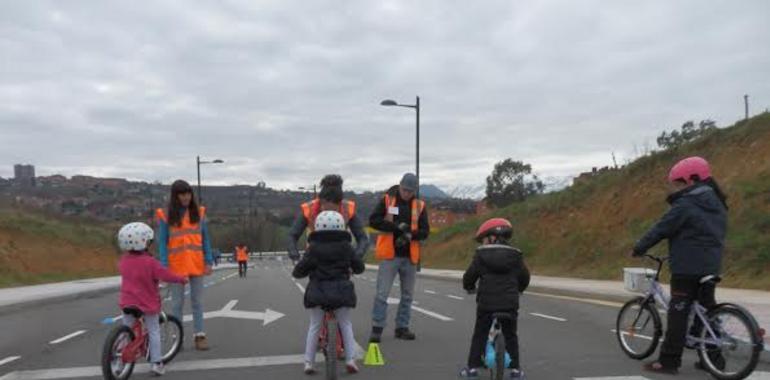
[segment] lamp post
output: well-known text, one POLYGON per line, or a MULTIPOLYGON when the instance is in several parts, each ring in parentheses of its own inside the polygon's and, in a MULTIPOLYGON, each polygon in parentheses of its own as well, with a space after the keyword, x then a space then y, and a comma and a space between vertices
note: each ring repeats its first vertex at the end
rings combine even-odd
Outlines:
POLYGON ((200 166, 206 164, 222 164, 225 162, 220 159, 216 159, 212 161, 201 161, 200 156, 196 156, 197 176, 198 198, 198 204, 202 206, 202 198, 201 181, 201 177, 200 166))
POLYGON ((416 170, 415 174, 418 180, 418 184, 416 192, 416 196, 419 198, 420 171, 419 167, 420 147, 420 98, 418 95, 416 98, 416 102, 414 105, 404 104, 400 104, 393 100, 387 99, 382 101, 379 105, 386 106, 395 106, 402 107, 411 108, 415 109, 416 113, 416 170))

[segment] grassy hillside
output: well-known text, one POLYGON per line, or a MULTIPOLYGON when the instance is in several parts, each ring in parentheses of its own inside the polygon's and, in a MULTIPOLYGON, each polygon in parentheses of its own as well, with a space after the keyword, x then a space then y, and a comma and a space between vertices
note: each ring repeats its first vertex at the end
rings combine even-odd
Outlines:
POLYGON ((117 263, 118 255, 113 243, 113 236, 116 226, 98 224, 78 219, 54 217, 33 211, 10 207, 0 207, 0 287, 14 286, 113 275, 117 273, 117 263))
MULTIPOLYGON (((481 220, 491 216, 501 216, 511 219, 515 227, 514 243, 524 251, 528 262, 536 274, 605 279, 621 279, 621 267, 643 264, 625 256, 635 242, 669 206, 665 203, 666 189, 664 180, 670 166, 679 159, 691 155, 702 155, 711 162, 715 176, 729 197, 729 228, 724 267, 726 286, 745 287, 770 290, 770 114, 766 113, 728 128, 717 130, 702 139, 674 151, 660 152, 640 159, 618 171, 601 175, 589 183, 571 187, 559 192, 543 195, 452 227, 433 236, 427 246, 424 261, 426 266, 446 268, 464 268, 471 258, 475 245, 471 238, 481 220)), ((659 245, 654 252, 665 253, 666 243, 659 245)))

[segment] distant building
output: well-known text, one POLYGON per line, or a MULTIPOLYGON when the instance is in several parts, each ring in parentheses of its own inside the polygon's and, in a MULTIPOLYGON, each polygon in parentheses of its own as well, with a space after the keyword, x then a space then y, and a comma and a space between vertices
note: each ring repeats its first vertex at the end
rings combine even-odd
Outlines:
POLYGON ((35 169, 33 165, 29 165, 15 164, 14 167, 14 179, 15 183, 24 187, 35 187, 35 169))
POLYGON ((59 175, 54 175, 50 176, 45 176, 37 177, 36 182, 42 186, 60 187, 66 185, 68 180, 65 176, 59 175))

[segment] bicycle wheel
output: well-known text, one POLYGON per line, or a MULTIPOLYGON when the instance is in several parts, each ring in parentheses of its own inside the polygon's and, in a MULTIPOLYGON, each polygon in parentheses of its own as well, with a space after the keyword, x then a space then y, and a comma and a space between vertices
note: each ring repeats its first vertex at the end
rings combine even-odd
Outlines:
POLYGON ((162 354, 161 361, 165 364, 169 364, 180 351, 183 345, 183 339, 184 335, 183 330, 183 326, 179 319, 174 316, 162 313, 160 317, 161 349, 162 354))
POLYGON ((133 371, 135 363, 124 363, 122 359, 123 350, 135 337, 133 332, 128 326, 119 326, 111 330, 106 339, 103 349, 101 361, 102 372, 105 380, 124 380, 129 378, 133 371))
POLYGON ((337 357, 336 353, 337 339, 337 321, 333 318, 328 318, 325 322, 327 327, 326 344, 325 354, 326 374, 326 380, 337 380, 337 357))
POLYGON ((697 349, 703 367, 714 377, 721 380, 735 380, 747 378, 756 367, 762 347, 762 342, 757 324, 749 312, 736 305, 719 305, 707 313, 707 318, 715 336, 710 333, 708 329, 703 328, 700 333, 700 341, 697 349))
POLYGON ((504 376, 505 364, 505 353, 506 355, 505 343, 502 334, 498 334, 495 339, 494 343, 495 353, 496 354, 495 361, 495 369, 494 380, 503 380, 504 376))
POLYGON ((662 333, 662 323, 658 312, 653 303, 648 301, 643 297, 638 297, 629 301, 620 309, 616 323, 616 335, 621 348, 629 357, 639 360, 646 358, 652 354, 656 349, 659 343, 662 333))

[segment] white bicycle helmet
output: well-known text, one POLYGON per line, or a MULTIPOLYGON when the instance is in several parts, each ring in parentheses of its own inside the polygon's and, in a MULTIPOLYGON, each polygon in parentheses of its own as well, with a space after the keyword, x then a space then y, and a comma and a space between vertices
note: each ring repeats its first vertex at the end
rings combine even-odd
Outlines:
POLYGON ((124 225, 118 232, 118 240, 119 248, 123 251, 141 251, 146 250, 154 238, 154 232, 151 227, 144 223, 139 222, 135 222, 124 225))
POLYGON ((316 217, 314 226, 316 231, 346 231, 346 225, 344 217, 338 212, 334 211, 323 211, 316 217))

